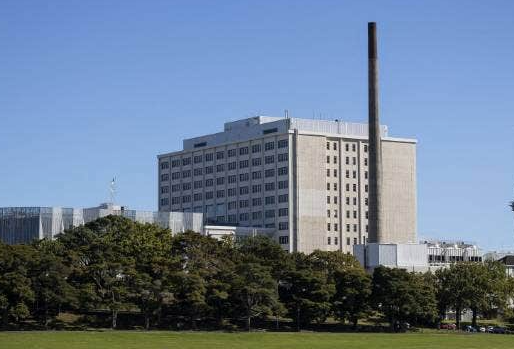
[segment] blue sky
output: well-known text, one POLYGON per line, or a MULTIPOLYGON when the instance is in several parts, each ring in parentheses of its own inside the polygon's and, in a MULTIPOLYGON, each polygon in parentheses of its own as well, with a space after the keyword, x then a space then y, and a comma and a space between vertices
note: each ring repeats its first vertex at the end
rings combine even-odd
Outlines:
POLYGON ((510 1, 172 1, 2 1, 0 13, 0 206, 91 206, 108 199, 108 184, 114 175, 118 181, 117 201, 136 209, 157 209, 156 154, 180 149, 184 138, 220 131, 224 122, 258 114, 281 116, 286 108, 294 118, 318 115, 352 121, 367 120, 367 21, 377 21, 379 34, 381 117, 393 136, 418 138, 418 230, 420 237, 457 238, 475 241, 485 248, 514 248, 514 215, 506 206, 514 196, 514 29, 514 2, 510 1))

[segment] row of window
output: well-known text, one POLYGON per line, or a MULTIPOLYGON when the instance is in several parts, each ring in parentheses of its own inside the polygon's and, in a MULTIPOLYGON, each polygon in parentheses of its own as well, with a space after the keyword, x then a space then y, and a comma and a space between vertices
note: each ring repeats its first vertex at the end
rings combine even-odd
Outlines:
MULTIPOLYGON (((331 146, 331 143, 332 143, 332 150, 337 150, 337 142, 331 142, 326 142, 326 149, 329 150, 330 150, 331 146)), ((346 143, 348 144, 345 144, 345 149, 347 152, 350 151, 350 144, 346 143)), ((352 151, 355 152, 356 150, 356 144, 352 144, 352 151)), ((368 152, 368 145, 364 145, 364 152, 368 152)))
MULTIPOLYGON (((171 175, 172 180, 177 180, 181 178, 191 178, 191 170, 185 170, 183 171, 172 172, 171 175)), ((202 168, 198 168, 193 170, 193 176, 199 176, 204 174, 212 174, 214 170, 214 166, 209 166, 204 169, 202 168)), ((277 172, 279 176, 286 175, 288 174, 288 166, 277 168, 277 172)), ((275 176, 275 169, 266 169, 264 172, 265 177, 271 177, 275 176)), ((258 179, 262 177, 261 171, 253 171, 252 174, 252 179, 258 179)), ((220 164, 216 166, 216 172, 225 172, 225 164, 220 164)), ((240 162, 240 169, 248 167, 248 160, 244 160, 240 162)), ((228 170, 236 170, 236 162, 228 163, 228 170)), ((161 181, 165 181, 169 180, 169 174, 164 172, 161 176, 161 181)), ((249 179, 249 173, 244 173, 239 176, 245 176, 249 179)), ((229 175, 228 178, 232 178, 229 175)))
MULTIPOLYGON (((171 200, 172 205, 183 203, 188 203, 192 201, 201 201, 204 197, 206 201, 214 198, 214 191, 205 192, 205 196, 203 193, 196 193, 192 195, 186 195, 179 197, 172 197, 171 200)), ((275 202, 275 196, 268 196, 264 198, 265 205, 275 204, 276 200, 279 203, 288 203, 288 194, 282 194, 277 196, 275 202)), ((239 208, 249 207, 250 200, 245 199, 239 201, 239 208)), ((262 198, 252 198, 252 206, 262 206, 262 198)), ((236 209, 237 201, 227 202, 227 207, 229 210, 236 209)), ((225 190, 220 190, 216 192, 216 198, 225 198, 225 190)), ((169 198, 161 198, 161 206, 169 205, 169 198)), ((235 187, 233 191, 227 191, 227 197, 235 196, 235 187)))
MULTIPOLYGON (((331 237, 327 237, 327 244, 330 245, 331 245, 332 240, 331 237)), ((334 237, 333 242, 334 240, 334 245, 338 245, 338 237, 334 237)), ((348 236, 345 244, 350 245, 351 240, 348 236)), ((355 238, 353 240, 355 246, 357 243, 357 238, 355 238)))
MULTIPOLYGON (((208 153, 204 155, 197 155, 184 157, 181 159, 174 159, 171 163, 171 167, 175 167, 184 166, 190 165, 192 162, 196 164, 204 161, 207 162, 214 160, 214 154, 215 154, 217 160, 225 159, 225 151, 217 151, 216 153, 208 153)), ((239 149, 239 155, 244 155, 249 154, 250 148, 248 147, 242 147, 237 149, 229 149, 226 153, 227 157, 233 157, 237 155, 239 149)), ((275 142, 264 142, 264 147, 265 151, 269 151, 275 149, 275 142)), ((288 148, 288 140, 284 139, 277 142, 277 148, 288 148)), ((251 153, 257 153, 261 152, 261 144, 255 144, 251 146, 251 153)), ((165 169, 169 168, 169 163, 164 161, 161 164, 161 169, 165 169)))

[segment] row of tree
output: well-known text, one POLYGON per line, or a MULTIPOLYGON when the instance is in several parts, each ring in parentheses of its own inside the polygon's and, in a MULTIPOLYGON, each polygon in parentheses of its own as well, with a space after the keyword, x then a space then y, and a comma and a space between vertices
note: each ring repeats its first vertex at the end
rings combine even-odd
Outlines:
POLYGON ((191 329, 208 322, 221 329, 227 322, 239 323, 244 320, 247 329, 251 328, 254 319, 289 318, 298 329, 313 323, 323 323, 329 317, 357 326, 358 320, 378 314, 388 321, 392 327, 404 322, 419 325, 435 325, 448 309, 457 311, 457 322, 463 309, 472 309, 475 322, 477 313, 487 314, 494 309, 504 309, 514 289, 512 280, 506 277, 502 266, 496 263, 481 264, 460 263, 432 274, 411 273, 399 269, 377 268, 372 275, 367 274, 352 256, 338 252, 286 253, 273 241, 264 237, 247 238, 241 241, 217 240, 191 232, 173 235, 170 231, 154 225, 137 223, 121 217, 109 216, 67 231, 54 241, 43 240, 29 246, 0 245, 0 309, 4 326, 31 318, 46 326, 62 311, 84 314, 99 313, 109 317, 112 328, 117 328, 119 312, 139 315, 145 328, 161 327, 179 319, 191 329))

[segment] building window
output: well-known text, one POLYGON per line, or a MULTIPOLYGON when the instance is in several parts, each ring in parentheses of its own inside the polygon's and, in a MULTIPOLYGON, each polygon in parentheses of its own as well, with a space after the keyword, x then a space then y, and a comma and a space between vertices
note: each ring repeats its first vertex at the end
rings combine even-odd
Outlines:
POLYGON ((352 188, 353 186, 353 192, 356 192, 357 190, 357 185, 355 184, 353 184, 352 188))
POLYGON ((183 190, 190 190, 191 188, 191 183, 189 182, 184 183, 182 184, 183 190))
POLYGON ((195 193, 193 196, 193 200, 196 201, 201 201, 202 199, 202 193, 195 193))
POLYGON ((349 170, 346 170, 345 173, 346 178, 350 178, 350 174, 349 170))
POLYGON ((336 223, 334 223, 334 231, 337 232, 338 230, 338 224, 336 223))
POLYGON ((245 208, 249 206, 249 204, 248 200, 240 200, 239 203, 239 207, 241 208, 245 208))
POLYGON ((352 160, 353 165, 356 165, 356 157, 353 157, 352 160))
POLYGON ((330 162, 330 156, 328 155, 327 154, 326 159, 327 164, 331 163, 330 162))
POLYGON ((331 223, 327 223, 327 231, 330 231, 331 229, 331 223))
POLYGON ((368 158, 364 158, 364 165, 367 166, 368 166, 368 158))
POLYGON ((353 197, 353 205, 357 205, 357 197, 353 197))
POLYGON ((182 164, 183 166, 190 165, 191 163, 191 158, 189 157, 185 158, 182 159, 182 164))
POLYGON ((288 202, 288 194, 283 194, 278 196, 278 201, 279 203, 283 203, 288 202))
POLYGON ((227 151, 228 157, 232 157, 236 156, 236 149, 230 149, 227 151))
POLYGON ((252 193, 257 193, 261 192, 262 188, 260 184, 256 185, 253 185, 252 188, 252 193))
POLYGON ((239 220, 242 221, 248 221, 249 219, 249 213, 241 213, 239 216, 239 220))
POLYGON ((265 197, 265 205, 267 205, 274 204, 275 202, 275 197, 273 196, 269 196, 265 197))
POLYGON ((267 218, 271 218, 275 217, 275 210, 266 210, 265 213, 265 217, 267 218))
POLYGON ((278 143, 278 148, 284 148, 288 147, 288 140, 286 139, 282 139, 284 140, 279 140, 278 143))
POLYGON ((232 223, 236 223, 237 219, 237 216, 234 214, 230 214, 232 215, 228 215, 228 222, 232 223))
POLYGON ((350 205, 350 197, 346 197, 346 205, 350 205))
POLYGON ((289 236, 279 236, 279 244, 288 244, 289 242, 289 236))
POLYGON ((369 189, 368 185, 365 185, 365 192, 368 192, 369 190, 369 189))
POLYGON ((357 232, 357 224, 354 224, 353 227, 353 231, 356 232, 357 232))
POLYGON ((338 202, 338 197, 336 196, 333 197, 334 201, 334 204, 337 204, 338 202))
POLYGON ((265 156, 265 164, 269 164, 274 163, 274 156, 272 155, 268 156, 265 156))
POLYGON ((331 215, 331 211, 329 210, 327 210, 327 217, 331 218, 330 217, 331 215))
POLYGON ((175 205, 180 203, 180 197, 173 197, 172 200, 172 204, 175 205))
POLYGON ((214 167, 212 166, 208 166, 206 167, 205 168, 205 174, 212 174, 214 171, 214 167))
POLYGON ((364 152, 367 153, 368 151, 368 145, 364 145, 364 152))
POLYGON ((280 208, 278 211, 278 216, 281 217, 288 216, 288 208, 280 208))
POLYGON ((330 142, 327 142, 326 145, 326 149, 329 150, 330 150, 330 142))
POLYGON ((229 188, 227 191, 227 196, 232 197, 232 196, 236 196, 237 193, 236 188, 229 188))
POLYGON ((345 187, 346 187, 346 191, 350 191, 350 186, 348 182, 345 187))
POLYGON ((348 218, 349 220, 350 216, 350 212, 348 209, 346 212, 346 218, 348 218))
POLYGON ((203 159, 202 160, 202 155, 196 155, 195 157, 194 155, 193 161, 195 164, 200 163, 201 163, 203 159))
POLYGON ((368 179, 368 171, 365 171, 364 176, 365 174, 365 179, 368 179))
POLYGON ((333 144, 333 150, 337 150, 337 144, 335 141, 333 144))
POLYGON ((161 169, 168 169, 169 167, 169 162, 161 162, 161 169))
POLYGON ((330 190, 330 183, 327 183, 327 190, 330 190))
POLYGON ((257 153, 261 151, 261 145, 259 144, 255 144, 253 145, 252 146, 252 153, 257 153))
POLYGON ((288 187, 288 181, 286 180, 284 181, 279 181, 278 184, 278 189, 287 189, 288 187))
POLYGON ((161 189, 161 194, 164 194, 169 193, 169 186, 162 186, 161 189))
POLYGON ((357 172, 355 171, 353 171, 353 178, 356 179, 357 177, 357 172))
POLYGON ((328 237, 327 240, 327 244, 330 245, 331 245, 331 237, 328 237))
POLYGON ((274 148, 274 142, 269 142, 265 143, 265 151, 273 150, 274 148))
POLYGON ((241 173, 239 176, 239 181, 241 182, 248 181, 249 179, 249 173, 241 173))
POLYGON ((345 160, 346 165, 349 165, 350 162, 349 157, 346 157, 345 160))
POLYGON ((281 162, 288 161, 288 153, 280 153, 282 154, 278 154, 278 161, 281 162))
POLYGON ((244 160, 239 162, 239 166, 240 170, 242 168, 247 168, 249 166, 249 162, 248 160, 244 160))
POLYGON ((169 199, 167 198, 161 198, 161 202, 160 200, 162 206, 168 205, 169 203, 169 199))
POLYGON ((174 160, 172 160, 172 167, 179 167, 180 165, 180 160, 178 159, 174 160))
POLYGON ((336 164, 337 164, 337 158, 335 155, 333 158, 333 163, 336 164))
POLYGON ((218 198, 222 198, 225 197, 225 191, 223 190, 218 190, 216 193, 216 197, 218 198))
POLYGON ((327 197, 327 204, 330 204, 331 203, 331 199, 330 198, 332 197, 328 196, 327 197))
POLYGON ((368 211, 365 211, 365 218, 368 219, 369 219, 369 215, 368 211))
POLYGON ((222 172, 226 169, 225 168, 224 164, 220 164, 216 165, 216 171, 218 172, 222 172))
POLYGON ((333 183, 333 187, 334 191, 337 191, 337 183, 333 183))
POLYGON ((219 185, 224 185, 225 177, 220 177, 216 178, 216 184, 219 185))
POLYGON ((265 189, 266 191, 270 191, 275 190, 275 183, 265 183, 265 189))
POLYGON ((349 149, 349 144, 345 144, 345 151, 347 151, 348 153, 349 149))
POLYGON ((235 161, 233 162, 228 163, 228 170, 236 170, 237 166, 237 164, 235 161))
POLYGON ((338 245, 338 237, 334 237, 334 245, 338 245))
POLYGON ((252 206, 261 206, 262 204, 262 199, 260 198, 253 198, 252 201, 252 206))
POLYGON ((201 168, 195 168, 193 171, 194 176, 201 176, 203 173, 203 169, 201 168))
POLYGON ((217 152, 216 153, 216 159, 219 160, 224 159, 224 153, 223 151, 219 151, 217 152))
POLYGON ((260 166, 262 162, 262 159, 260 158, 253 158, 252 161, 252 166, 260 166))
POLYGON ((350 239, 348 236, 347 241, 347 245, 350 245, 350 239))
POLYGON ((214 180, 212 179, 206 179, 205 182, 205 187, 210 187, 214 185, 214 180))
POLYGON ((356 239, 355 237, 353 242, 355 246, 357 243, 357 238, 356 239))
POLYGON ((236 183, 237 181, 237 176, 235 175, 229 175, 228 178, 228 180, 227 180, 229 184, 236 183))
POLYGON ((365 201, 365 205, 368 206, 368 199, 366 196, 365 201))
POLYGON ((187 203, 191 202, 191 196, 189 195, 184 195, 186 196, 182 196, 182 203, 187 203))
POLYGON ((239 193, 240 195, 244 195, 249 193, 249 187, 247 186, 241 186, 243 187, 239 187, 239 193))
POLYGON ((327 177, 330 177, 330 169, 327 169, 327 171, 326 169, 327 177))
POLYGON ((169 179, 169 174, 161 174, 161 181, 168 181, 169 179))
POLYGON ((172 185, 172 192, 176 192, 180 191, 181 185, 179 184, 174 184, 176 185, 172 185))
POLYGON ((350 232, 351 231, 350 226, 350 224, 346 224, 346 232, 350 232))
POLYGON ((186 170, 182 172, 182 176, 183 178, 187 178, 191 176, 191 170, 186 170))
POLYGON ((288 173, 288 167, 282 167, 278 169, 278 174, 279 176, 283 175, 287 175, 288 173))
POLYGON ((232 202, 228 202, 227 206, 228 210, 233 210, 237 208, 237 202, 235 201, 230 201, 232 202))
POLYGON ((208 162, 213 161, 213 153, 209 153, 205 154, 205 161, 208 162))
POLYGON ((334 218, 337 218, 338 216, 338 210, 336 209, 334 209, 334 218))
POLYGON ((269 169, 265 170, 265 177, 267 178, 276 176, 275 175, 275 170, 273 169, 269 169))
POLYGON ((353 218, 356 219, 357 217, 357 212, 355 209, 353 212, 353 218))
POLYGON ((213 191, 207 191, 209 192, 205 192, 205 198, 206 200, 213 199, 214 195, 213 196, 213 191))
POLYGON ((241 155, 245 155, 249 153, 249 151, 248 147, 241 147, 243 148, 239 148, 239 154, 241 155))
POLYGON ((253 172, 252 173, 252 178, 253 180, 258 179, 260 179, 262 176, 262 172, 260 171, 255 171, 253 172))
POLYGON ((333 173, 334 177, 337 177, 337 169, 333 169, 333 173))
POLYGON ((352 144, 352 151, 355 152, 356 150, 356 144, 352 144))

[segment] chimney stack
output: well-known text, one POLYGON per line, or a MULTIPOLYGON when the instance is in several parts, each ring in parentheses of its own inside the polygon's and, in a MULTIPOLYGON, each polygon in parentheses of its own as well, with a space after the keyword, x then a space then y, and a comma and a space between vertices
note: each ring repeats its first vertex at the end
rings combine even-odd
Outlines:
POLYGON ((379 243, 383 242, 382 225, 382 204, 381 200, 382 182, 382 163, 381 140, 380 125, 378 105, 378 62, 377 45, 376 22, 368 22, 368 70, 369 116, 368 126, 369 136, 369 223, 368 242, 373 243, 379 243))

